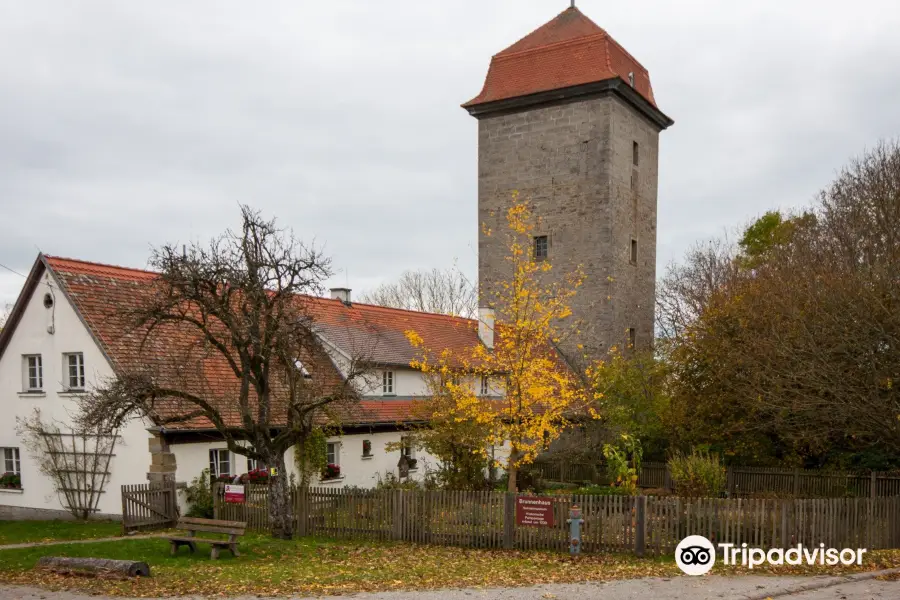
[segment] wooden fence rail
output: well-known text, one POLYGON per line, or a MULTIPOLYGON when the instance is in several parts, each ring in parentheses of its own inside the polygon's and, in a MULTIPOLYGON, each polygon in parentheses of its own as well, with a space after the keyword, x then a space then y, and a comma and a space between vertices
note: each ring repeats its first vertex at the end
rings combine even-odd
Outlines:
MULTIPOLYGON (((742 497, 767 496, 806 498, 887 497, 900 496, 900 477, 897 473, 873 472, 864 474, 832 472, 812 470, 744 467, 727 467, 726 472, 726 487, 729 497, 742 497)), ((607 483, 603 464, 564 464, 545 462, 537 462, 528 467, 545 480, 570 483, 589 483, 603 485, 607 483)), ((643 489, 661 489, 672 490, 674 486, 667 465, 663 463, 646 462, 642 464, 637 484, 643 489)))
MULTIPOLYGON (((518 526, 515 522, 516 495, 499 492, 423 491, 371 491, 313 488, 293 491, 294 525, 298 534, 376 540, 400 540, 418 543, 483 548, 507 548, 566 551, 569 543, 567 517, 573 503, 581 507, 584 520, 582 546, 584 552, 613 551, 671 555, 679 541, 690 534, 704 535, 715 543, 746 543, 763 548, 788 547, 801 543, 808 546, 844 547, 876 549, 900 548, 900 497, 884 498, 801 499, 687 499, 672 497, 579 496, 553 496, 553 526, 544 527, 518 526)), ((245 504, 224 503, 223 485, 217 483, 213 492, 216 519, 247 521, 250 529, 267 529, 266 485, 247 485, 245 504)))

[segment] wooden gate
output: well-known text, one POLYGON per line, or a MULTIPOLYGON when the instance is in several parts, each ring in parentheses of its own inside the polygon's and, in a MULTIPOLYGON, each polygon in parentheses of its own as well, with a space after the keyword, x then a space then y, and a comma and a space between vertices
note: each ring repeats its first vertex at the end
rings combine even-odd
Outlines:
POLYGON ((123 532, 151 530, 174 527, 178 519, 178 510, 176 494, 176 488, 174 482, 166 483, 153 483, 134 485, 125 485, 121 487, 123 532))

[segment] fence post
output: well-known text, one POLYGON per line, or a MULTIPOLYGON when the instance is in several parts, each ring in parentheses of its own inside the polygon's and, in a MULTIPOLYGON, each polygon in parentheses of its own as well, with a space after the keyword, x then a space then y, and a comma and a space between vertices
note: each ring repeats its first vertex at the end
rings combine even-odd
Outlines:
POLYGON ((733 497, 734 493, 734 471, 732 467, 726 467, 726 490, 728 497, 733 497))
POLYGON ((298 535, 302 537, 309 535, 308 530, 308 487, 302 486, 295 489, 297 499, 296 508, 296 512, 298 535))
POLYGON ((221 520, 221 502, 219 496, 219 487, 221 484, 217 482, 212 483, 213 507, 214 519, 221 520))
POLYGON ((403 490, 395 490, 393 494, 392 519, 392 536, 394 540, 403 540, 403 490))
POLYGON ((871 476, 870 483, 871 481, 870 488, 870 497, 873 499, 877 497, 877 473, 874 471, 872 471, 871 476))
POLYGON ((643 557, 645 552, 646 510, 646 496, 641 495, 635 498, 636 504, 636 508, 635 515, 636 519, 635 534, 635 554, 639 557, 643 557))
POLYGON ((508 491, 505 495, 504 512, 504 536, 503 545, 505 549, 513 549, 515 542, 515 520, 516 498, 516 494, 508 491))

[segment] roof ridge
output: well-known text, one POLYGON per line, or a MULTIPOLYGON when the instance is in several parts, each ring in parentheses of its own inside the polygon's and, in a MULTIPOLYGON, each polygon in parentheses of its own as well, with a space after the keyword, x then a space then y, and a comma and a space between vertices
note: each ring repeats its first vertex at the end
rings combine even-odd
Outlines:
POLYGON ((611 36, 607 36, 609 41, 610 41, 630 59, 647 74, 649 75, 649 71, 642 65, 640 61, 633 56, 626 48, 611 36))
MULTIPOLYGON (((478 322, 477 319, 469 318, 456 315, 452 315, 427 311, 423 311, 412 309, 392 307, 362 302, 350 301, 350 307, 357 306, 362 306, 373 309, 390 312, 401 312, 440 319, 456 320, 474 324, 478 322)), ((323 297, 312 297, 316 299, 339 302, 343 305, 342 301, 338 299, 323 297)))
POLYGON ((597 39, 605 38, 609 39, 611 37, 602 27, 600 32, 584 36, 564 40, 513 52, 508 52, 502 51, 492 56, 492 60, 504 60, 508 58, 515 58, 530 53, 534 53, 550 49, 583 43, 597 39))
POLYGON ((44 256, 49 260, 67 261, 68 262, 104 268, 121 270, 153 275, 159 275, 159 272, 131 267, 85 260, 67 257, 45 254, 44 256))
MULTIPOLYGON (((460 316, 419 310, 384 306, 369 303, 353 301, 350 306, 359 305, 379 310, 390 312, 398 312, 411 313, 422 316, 443 319, 462 321, 468 323, 477 323, 477 319, 473 319, 460 316)), ((123 266, 45 254, 44 256, 49 260, 53 260, 64 261, 108 269, 112 269, 149 275, 160 276, 159 272, 123 266)), ((341 300, 336 299, 323 296, 316 296, 305 294, 298 294, 298 296, 304 296, 313 300, 321 300, 339 302, 343 304, 341 300)))

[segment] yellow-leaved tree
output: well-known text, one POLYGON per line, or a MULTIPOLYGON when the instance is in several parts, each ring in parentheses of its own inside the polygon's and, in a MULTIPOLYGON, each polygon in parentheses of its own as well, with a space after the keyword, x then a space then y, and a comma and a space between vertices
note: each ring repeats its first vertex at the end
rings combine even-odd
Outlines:
POLYGON ((467 350, 432 352, 414 330, 406 332, 411 344, 421 350, 421 358, 410 363, 424 374, 433 394, 442 400, 433 405, 432 427, 445 423, 454 428, 466 423, 484 426, 484 442, 471 450, 487 454, 494 447, 504 447, 496 462, 508 472, 508 491, 517 491, 517 472, 561 434, 568 425, 573 414, 583 413, 586 403, 586 393, 578 377, 566 364, 556 347, 565 337, 577 334, 569 303, 584 279, 581 270, 559 276, 551 276, 552 263, 544 257, 535 257, 532 242, 536 221, 528 207, 514 193, 512 205, 507 212, 508 231, 507 279, 496 284, 490 297, 481 300, 496 311, 493 349, 481 344, 467 350))

